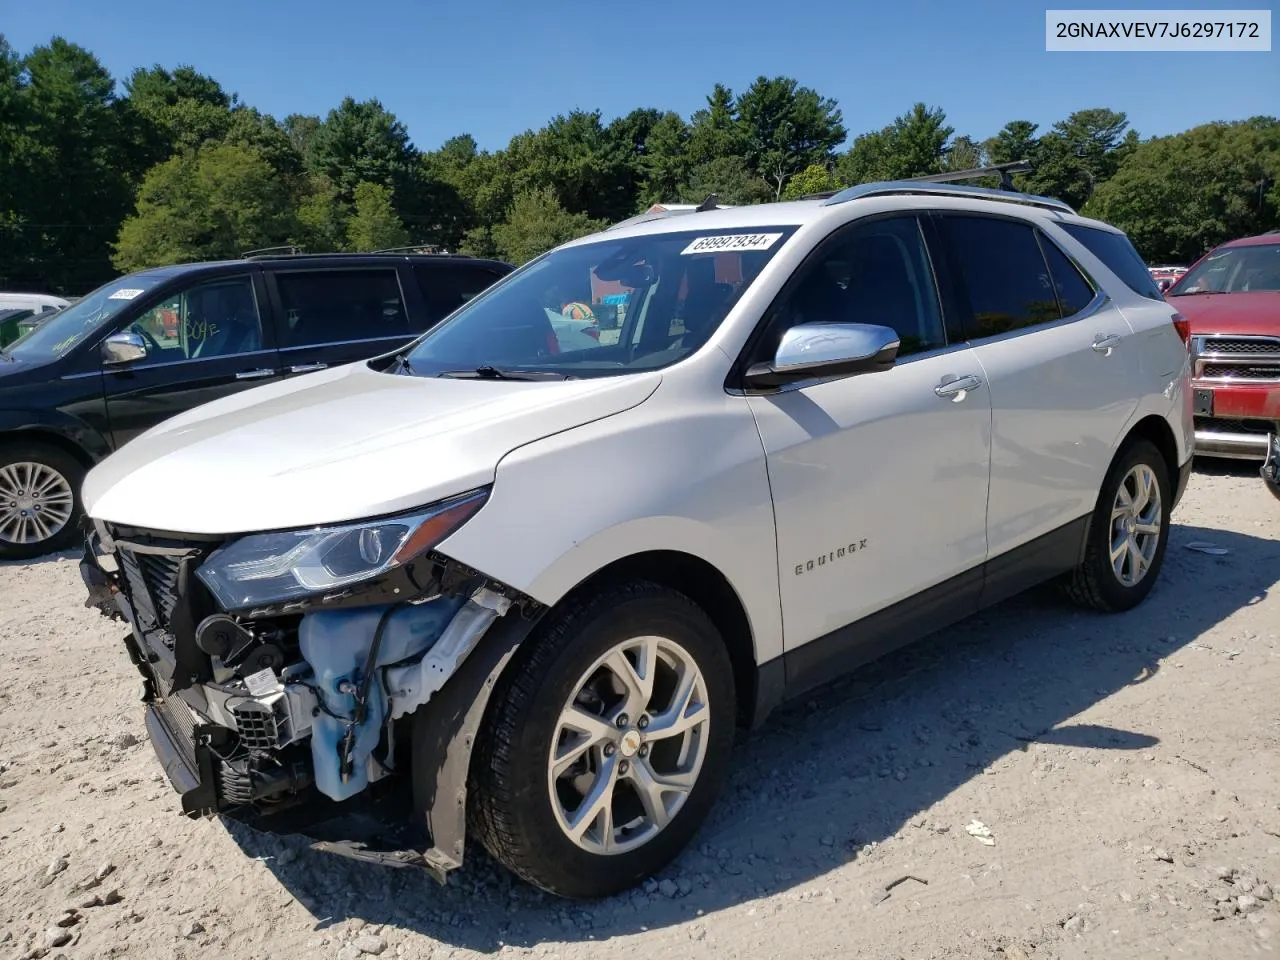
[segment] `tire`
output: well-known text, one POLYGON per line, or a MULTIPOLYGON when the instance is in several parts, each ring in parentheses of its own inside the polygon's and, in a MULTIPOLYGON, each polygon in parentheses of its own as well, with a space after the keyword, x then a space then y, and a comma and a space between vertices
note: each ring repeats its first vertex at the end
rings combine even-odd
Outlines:
POLYGON ((648 581, 609 586, 571 603, 523 644, 494 691, 472 761, 469 814, 470 829, 496 859, 524 880, 550 893, 571 898, 595 898, 617 893, 660 870, 689 843, 724 785, 733 743, 736 712, 732 668, 724 641, 707 615, 687 597, 648 581), (609 722, 641 699, 612 699, 627 690, 609 665, 586 675, 610 653, 627 657, 635 680, 642 661, 660 665, 644 673, 652 679, 652 722, 647 712, 609 722), (616 774, 613 790, 599 817, 581 817, 586 826, 580 841, 571 838, 572 818, 587 809, 572 803, 610 779, 608 770, 616 774), (682 788, 656 794, 646 789, 647 807, 637 784, 651 784, 653 772, 682 788), (573 705, 580 707, 573 719, 590 713, 592 733, 562 723, 573 705), (678 713, 695 724, 685 733, 658 732, 678 713), (674 707, 682 680, 695 693, 686 709, 674 707), (576 757, 559 779, 554 774, 553 742, 562 759, 576 757), (683 674, 673 664, 687 660, 683 674))
POLYGON ((56 446, 35 442, 0 443, 0 560, 29 560, 67 548, 79 539, 82 514, 80 487, 85 475, 85 468, 76 458, 56 446), (41 489, 41 484, 52 484, 41 489))
POLYGON ((1173 493, 1167 464, 1157 448, 1147 440, 1137 440, 1123 449, 1106 475, 1089 527, 1083 562, 1069 574, 1063 586, 1067 597, 1080 606, 1104 612, 1120 612, 1134 608, 1147 597, 1158 577, 1168 542, 1173 493), (1139 517, 1129 516, 1127 521, 1134 530, 1150 530, 1150 522, 1158 517, 1159 526, 1144 570, 1136 576, 1135 564, 1152 534, 1139 532, 1135 534, 1125 555, 1120 556, 1121 570, 1117 571, 1112 561, 1113 535, 1118 541, 1122 518, 1116 518, 1115 511, 1120 509, 1121 485, 1131 496, 1144 473, 1149 476, 1159 500, 1158 505, 1148 504, 1139 517))

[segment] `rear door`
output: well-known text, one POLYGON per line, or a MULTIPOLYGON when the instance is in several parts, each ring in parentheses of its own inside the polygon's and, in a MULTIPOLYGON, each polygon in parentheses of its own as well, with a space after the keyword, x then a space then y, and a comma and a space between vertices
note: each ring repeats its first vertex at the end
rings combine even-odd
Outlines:
POLYGON ((146 358, 121 366, 103 364, 104 391, 113 444, 117 447, 171 416, 235 392, 277 379, 279 364, 260 270, 249 268, 243 273, 209 279, 195 279, 135 315, 123 328, 141 335, 149 348, 146 358))
MULTIPOLYGON (((988 380, 992 409, 992 446, 987 538, 992 559, 1045 536, 1045 549, 1073 544, 1068 525, 1089 515, 1125 425, 1136 406, 1137 389, 1132 373, 1133 334, 1127 321, 1098 285, 1045 234, 1026 220, 993 216, 941 213, 938 222, 950 269, 954 310, 964 318, 970 342, 988 380)), ((1044 556, 1046 567, 1059 563, 1062 558, 1044 556)), ((1024 573, 1034 581, 1036 572, 1027 565, 1024 573)))
POLYGON ((413 337, 396 264, 384 265, 311 269, 281 267, 267 272, 267 282, 276 311, 281 368, 284 375, 298 374, 361 360, 394 350, 408 343, 413 337))

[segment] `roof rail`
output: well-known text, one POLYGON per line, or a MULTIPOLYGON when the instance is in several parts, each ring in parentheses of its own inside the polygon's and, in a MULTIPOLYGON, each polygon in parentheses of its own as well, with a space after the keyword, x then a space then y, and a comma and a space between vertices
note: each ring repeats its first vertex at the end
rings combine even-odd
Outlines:
POLYGON ((372 253, 382 254, 405 253, 427 255, 452 256, 463 256, 459 254, 453 254, 436 244, 423 244, 412 244, 376 250, 372 253))
POLYGON ((1000 190, 1013 191, 1012 174, 1017 173, 1031 172, 1034 168, 1029 160, 1021 160, 981 167, 906 178, 910 182, 953 183, 993 176, 1000 177, 1000 190))
POLYGON ((902 180, 863 184, 845 189, 825 199, 822 205, 834 205, 866 197, 890 195, 921 195, 962 197, 1023 204, 1075 215, 1076 211, 1063 201, 1052 198, 1011 191, 979 187, 970 187, 947 183, 902 180))
POLYGON ((294 245, 280 245, 246 251, 241 254, 241 259, 253 259, 268 258, 280 256, 294 256, 302 253, 301 248, 294 245))

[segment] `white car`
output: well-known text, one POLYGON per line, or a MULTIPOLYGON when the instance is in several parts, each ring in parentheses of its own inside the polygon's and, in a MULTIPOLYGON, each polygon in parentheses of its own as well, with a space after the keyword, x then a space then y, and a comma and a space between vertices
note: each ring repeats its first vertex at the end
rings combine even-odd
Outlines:
POLYGON ((0 292, 0 309, 16 309, 31 310, 34 315, 39 316, 47 312, 51 313, 64 308, 72 302, 64 298, 46 294, 21 293, 11 292, 0 292))
POLYGON ((1083 605, 1124 611, 1145 599, 1162 567, 1172 511, 1190 474, 1192 422, 1186 325, 1170 306, 1125 283, 1146 270, 1124 235, 1053 200, 949 185, 866 184, 823 199, 655 216, 563 245, 498 282, 403 352, 238 393, 173 418, 128 444, 90 472, 82 496, 93 525, 82 569, 94 603, 131 623, 126 643, 146 682, 146 728, 186 811, 306 827, 329 850, 446 873, 462 863, 466 828, 521 878, 557 894, 586 898, 618 891, 659 870, 691 840, 725 780, 735 727, 759 725, 782 700, 1036 584, 1057 579, 1083 605), (546 291, 587 287, 626 303, 618 337, 557 350, 546 291), (405 840, 337 834, 332 817, 365 805, 384 812, 404 804, 405 840))

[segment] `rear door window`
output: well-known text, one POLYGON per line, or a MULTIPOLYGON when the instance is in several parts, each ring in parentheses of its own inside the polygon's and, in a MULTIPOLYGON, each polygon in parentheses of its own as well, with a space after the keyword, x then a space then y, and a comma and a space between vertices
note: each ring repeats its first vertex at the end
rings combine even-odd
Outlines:
POLYGON ((281 348, 308 346, 408 336, 410 332, 397 272, 394 268, 377 269, 332 269, 320 271, 285 271, 274 274, 283 312, 280 335, 281 348))
POLYGON ((439 264, 419 263, 413 266, 413 274, 426 306, 426 329, 435 324, 497 281, 503 275, 491 267, 479 264, 469 264, 443 263, 439 264))
POLYGON ((981 339, 1060 319, 1062 315, 1052 279, 1032 226, 1023 222, 991 217, 945 215, 940 218, 939 226, 951 258, 957 269, 962 306, 968 306, 971 339, 981 339))
POLYGON ((1053 241, 1041 233, 1039 239, 1055 288, 1063 317, 1069 317, 1081 312, 1092 302, 1095 295, 1095 289, 1075 265, 1057 246, 1053 241))
POLYGON ((1059 223, 1060 227, 1083 245, 1136 294, 1154 300, 1164 300, 1163 295, 1148 268, 1128 238, 1123 234, 1072 223, 1059 223))

